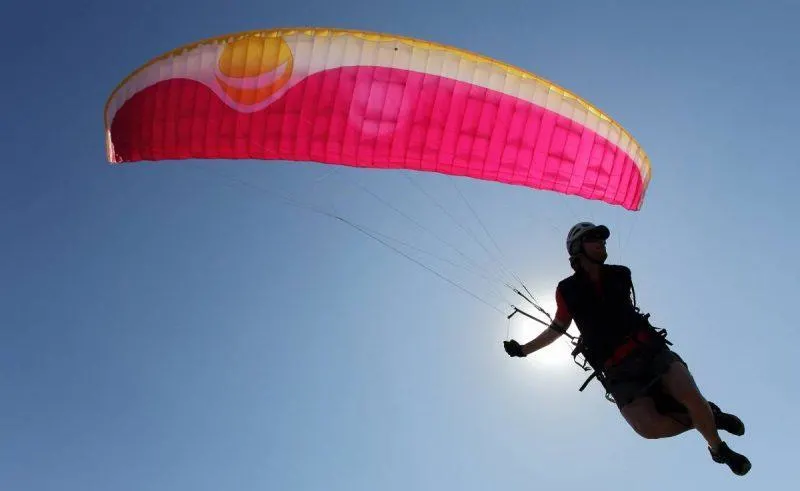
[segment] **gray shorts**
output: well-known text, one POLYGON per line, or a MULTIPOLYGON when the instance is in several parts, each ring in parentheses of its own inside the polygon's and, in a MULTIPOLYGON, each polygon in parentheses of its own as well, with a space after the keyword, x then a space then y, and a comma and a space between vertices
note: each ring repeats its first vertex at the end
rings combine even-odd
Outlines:
POLYGON ((660 377, 666 373, 673 362, 678 362, 687 365, 679 355, 668 348, 664 347, 654 352, 632 354, 615 366, 605 370, 606 388, 620 409, 639 397, 654 395, 652 391, 660 389, 660 377))

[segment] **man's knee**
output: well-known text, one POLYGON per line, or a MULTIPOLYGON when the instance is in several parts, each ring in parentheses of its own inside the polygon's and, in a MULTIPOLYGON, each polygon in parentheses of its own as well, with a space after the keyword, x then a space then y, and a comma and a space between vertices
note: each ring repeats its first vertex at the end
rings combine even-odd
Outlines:
POLYGON ((656 439, 663 438, 670 433, 665 425, 664 417, 656 411, 653 401, 648 398, 640 398, 622 408, 623 415, 630 426, 638 435, 646 439, 656 439))
POLYGON ((666 438, 675 434, 672 422, 668 420, 663 416, 659 414, 655 414, 649 417, 646 417, 631 421, 629 423, 638 435, 648 440, 666 438))
POLYGON ((643 423, 639 422, 638 424, 632 425, 635 432, 640 436, 645 439, 657 439, 664 438, 666 434, 664 430, 657 425, 647 423, 643 423))

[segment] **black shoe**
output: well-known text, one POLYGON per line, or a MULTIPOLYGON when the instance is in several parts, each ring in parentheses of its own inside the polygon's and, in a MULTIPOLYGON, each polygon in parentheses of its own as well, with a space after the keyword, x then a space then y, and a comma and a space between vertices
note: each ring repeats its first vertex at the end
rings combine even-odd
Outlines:
POLYGON ((709 401, 710 406, 714 417, 716 428, 726 431, 737 436, 741 436, 745 434, 745 427, 743 422, 735 415, 723 412, 717 405, 709 401))
POLYGON ((747 474, 751 468, 751 463, 745 456, 737 453, 730 449, 725 442, 722 442, 716 452, 709 448, 709 451, 712 457, 715 462, 725 464, 736 474, 741 476, 747 474))

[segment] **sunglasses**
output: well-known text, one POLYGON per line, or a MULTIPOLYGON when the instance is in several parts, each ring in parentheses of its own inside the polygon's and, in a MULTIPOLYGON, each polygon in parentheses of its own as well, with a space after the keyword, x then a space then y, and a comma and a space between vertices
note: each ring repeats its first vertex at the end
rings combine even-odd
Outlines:
POLYGON ((583 239, 584 242, 592 242, 590 243, 599 242, 605 242, 606 240, 602 235, 596 234, 592 234, 585 236, 583 239))

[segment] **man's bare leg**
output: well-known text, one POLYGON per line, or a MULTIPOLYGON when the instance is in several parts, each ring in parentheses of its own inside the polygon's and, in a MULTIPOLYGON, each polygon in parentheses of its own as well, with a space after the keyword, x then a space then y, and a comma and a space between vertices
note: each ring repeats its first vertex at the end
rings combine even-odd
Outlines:
POLYGON ((685 432, 693 427, 690 421, 685 423, 675 418, 659 413, 656 408, 654 401, 651 397, 640 397, 622 407, 620 411, 623 416, 632 428, 641 436, 648 439, 654 439, 671 437, 685 432))
POLYGON ((731 470, 738 475, 747 474, 751 467, 750 461, 744 456, 733 451, 721 439, 717 431, 712 409, 697 387, 692 376, 684 364, 676 361, 671 364, 669 369, 662 379, 663 386, 666 392, 686 407, 695 426, 707 441, 712 458, 716 462, 728 465, 731 470))
POLYGON ((684 364, 676 361, 672 363, 669 369, 662 378, 663 387, 672 397, 685 406, 695 427, 705 439, 712 450, 716 450, 722 441, 718 433, 711 408, 706 400, 700 392, 692 376, 684 364))

